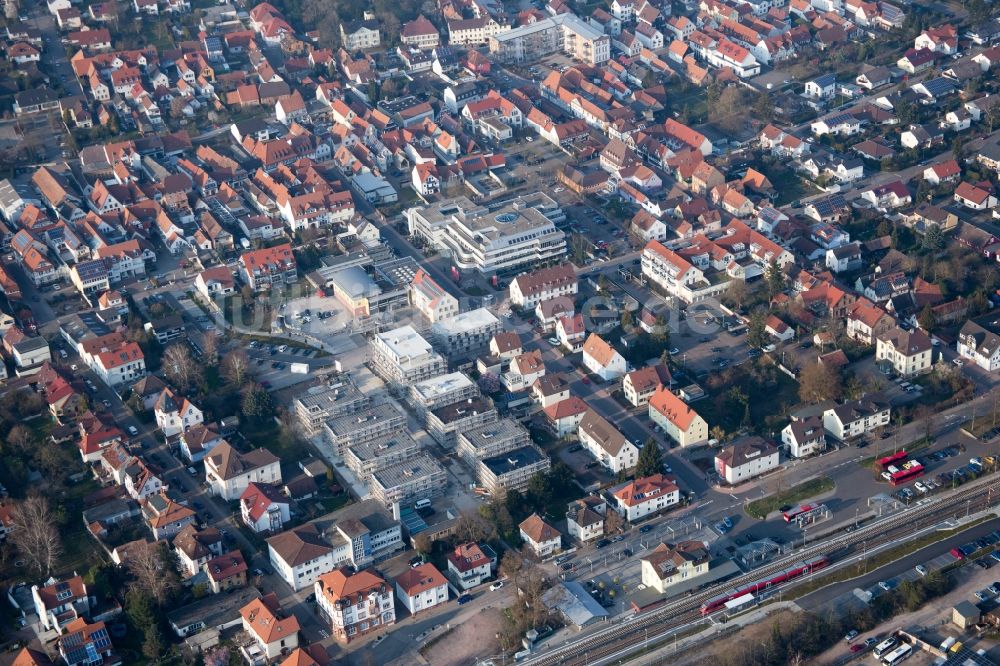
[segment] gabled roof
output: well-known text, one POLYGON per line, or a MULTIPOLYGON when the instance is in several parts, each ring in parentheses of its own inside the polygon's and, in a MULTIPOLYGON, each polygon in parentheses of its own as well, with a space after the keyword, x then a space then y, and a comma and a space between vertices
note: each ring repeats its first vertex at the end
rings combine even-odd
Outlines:
POLYGON ((620 356, 615 349, 596 333, 591 333, 584 344, 583 349, 584 355, 590 357, 602 367, 606 367, 613 361, 616 356, 620 356))
POLYGON ((665 387, 660 387, 649 400, 649 407, 657 411, 682 431, 687 431, 694 419, 699 416, 690 406, 665 387))
POLYGON ((527 536, 529 540, 536 544, 554 540, 560 538, 560 532, 544 521, 537 513, 534 513, 519 524, 519 529, 527 536))

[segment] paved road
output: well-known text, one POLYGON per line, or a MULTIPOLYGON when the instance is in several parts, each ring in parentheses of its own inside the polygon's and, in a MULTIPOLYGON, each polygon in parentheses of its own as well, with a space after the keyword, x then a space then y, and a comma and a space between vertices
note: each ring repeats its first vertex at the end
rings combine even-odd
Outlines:
POLYGON ((937 543, 921 549, 901 559, 876 569, 872 570, 858 578, 831 585, 801 598, 798 602, 801 607, 811 610, 819 608, 844 594, 849 593, 856 588, 866 589, 878 583, 900 575, 937 556, 948 553, 951 549, 979 538, 1000 528, 1000 517, 980 524, 937 543))

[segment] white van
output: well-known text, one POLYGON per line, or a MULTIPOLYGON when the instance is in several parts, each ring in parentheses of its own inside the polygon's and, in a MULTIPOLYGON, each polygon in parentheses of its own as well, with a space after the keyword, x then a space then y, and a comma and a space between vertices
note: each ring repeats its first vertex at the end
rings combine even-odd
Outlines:
POLYGON ((432 503, 430 499, 425 498, 419 500, 414 504, 414 508, 418 510, 431 507, 432 503))

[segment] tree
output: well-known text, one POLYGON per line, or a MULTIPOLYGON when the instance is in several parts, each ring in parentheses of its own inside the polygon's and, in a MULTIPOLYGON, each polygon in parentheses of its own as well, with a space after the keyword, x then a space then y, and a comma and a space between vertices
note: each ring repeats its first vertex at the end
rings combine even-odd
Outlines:
POLYGON ((744 280, 734 279, 729 281, 727 288, 723 295, 723 299, 736 310, 742 309, 748 295, 748 290, 744 280))
POLYGON ((927 227, 923 238, 922 245, 924 249, 932 251, 940 250, 944 244, 943 234, 939 226, 935 224, 932 224, 927 227))
POLYGON ((261 420, 273 415, 274 407, 270 395, 266 389, 259 384, 254 383, 248 386, 244 391, 241 403, 241 410, 245 417, 260 419, 261 420))
POLYGON ((192 384, 195 377, 199 371, 199 367, 195 362, 188 346, 184 343, 176 343, 166 348, 162 358, 162 369, 169 380, 182 392, 187 391, 192 384))
POLYGON ((770 298, 773 298, 784 290, 786 282, 784 272, 773 257, 766 268, 765 278, 770 298))
POLYGON ((620 531, 624 525, 624 518, 613 508, 609 507, 605 513, 604 525, 606 534, 614 534, 620 531))
POLYGON ((13 507, 14 521, 14 528, 9 537, 21 555, 29 561, 33 569, 40 575, 47 578, 52 572, 62 552, 62 544, 59 530, 47 499, 37 494, 33 494, 13 507))
POLYGON ((508 550, 503 556, 500 563, 499 570, 501 575, 511 580, 517 588, 522 571, 526 568, 526 563, 524 557, 520 552, 513 550, 508 550))
POLYGON ((662 451, 657 441, 653 437, 649 437, 646 441, 639 453, 635 470, 635 474, 636 478, 641 478, 662 472, 662 451))
POLYGON ((208 366, 215 366, 218 361, 219 342, 218 335, 215 331, 207 331, 202 338, 202 359, 208 366))
POLYGON ((921 329, 930 334, 936 326, 936 318, 933 310, 928 303, 923 309, 918 317, 918 323, 921 329))
POLYGON ((752 348, 760 349, 768 344, 768 338, 766 330, 766 311, 762 309, 758 309, 750 314, 747 337, 747 344, 752 348))
POLYGON ((159 544, 151 544, 130 551, 126 565, 134 580, 132 584, 150 597, 158 606, 162 606, 177 587, 178 581, 169 560, 164 551, 165 547, 159 544))
POLYGON ((240 348, 236 348, 226 354, 223 360, 222 371, 225 378, 231 383, 238 388, 242 388, 248 379, 250 372, 250 360, 248 355, 244 349, 240 348))
POLYGON ((416 535, 413 540, 413 546, 416 551, 422 555, 425 555, 431 553, 433 543, 430 537, 425 531, 416 535))
POLYGON ((456 522, 455 529, 455 533, 459 540, 466 542, 473 542, 477 543, 489 540, 497 536, 496 528, 477 513, 462 512, 456 522))
POLYGON ((843 383, 839 372, 834 368, 822 363, 816 362, 807 364, 802 370, 799 377, 799 397, 803 402, 818 403, 827 400, 840 398, 843 393, 843 383))
POLYGON ((188 107, 187 100, 182 96, 177 96, 172 99, 169 106, 170 114, 173 119, 179 119, 183 117, 184 109, 188 107))
MULTIPOLYGON (((17 424, 11 429, 6 438, 7 443, 10 447, 11 451, 24 454, 30 452, 33 447, 34 440, 34 436, 31 430, 27 427, 21 424, 17 424)), ((2 440, 0 446, 3 446, 2 440)))
POLYGON ((631 312, 628 308, 624 308, 622 312, 621 319, 621 326, 624 331, 628 332, 632 329, 633 325, 633 317, 631 312))

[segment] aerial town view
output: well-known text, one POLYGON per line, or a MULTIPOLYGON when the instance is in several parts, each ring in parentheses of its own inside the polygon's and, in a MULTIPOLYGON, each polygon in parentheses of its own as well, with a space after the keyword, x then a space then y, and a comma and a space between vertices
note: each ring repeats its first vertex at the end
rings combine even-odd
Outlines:
POLYGON ((0 666, 565 666, 1000 665, 1000 1, 954 0, 0 0, 0 666))

